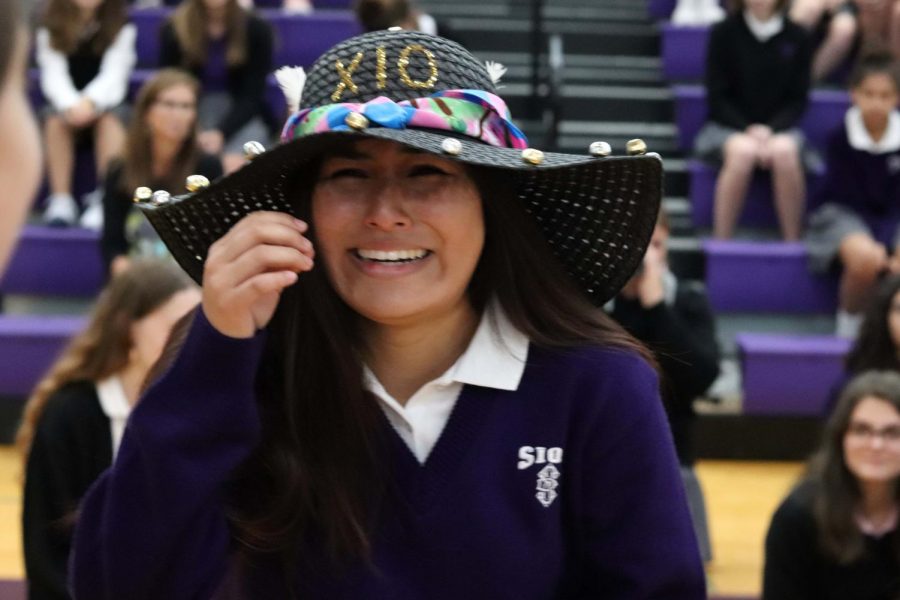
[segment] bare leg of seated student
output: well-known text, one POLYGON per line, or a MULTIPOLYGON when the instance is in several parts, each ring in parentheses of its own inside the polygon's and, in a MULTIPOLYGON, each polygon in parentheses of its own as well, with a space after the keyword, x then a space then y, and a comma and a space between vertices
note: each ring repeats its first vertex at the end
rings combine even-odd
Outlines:
POLYGON ((45 220, 50 223, 67 225, 73 223, 77 217, 77 205, 72 196, 72 177, 74 166, 74 145, 75 129, 68 124, 62 115, 56 114, 47 117, 44 126, 44 146, 46 155, 47 174, 51 193, 44 216, 45 220))
POLYGON ((775 134, 766 142, 772 175, 775 208, 784 241, 796 241, 800 239, 802 219, 805 207, 805 181, 799 146, 795 138, 787 134, 775 134))
POLYGON ((718 239, 728 239, 732 237, 736 223, 742 209, 750 181, 758 161, 759 142, 746 133, 736 133, 728 138, 723 148, 723 163, 718 176, 715 194, 713 236, 718 239))
POLYGON ((840 282, 839 299, 841 310, 852 314, 861 313, 879 277, 888 266, 888 258, 886 248, 866 234, 861 232, 848 235, 841 242, 839 249, 838 256, 843 268, 840 282))

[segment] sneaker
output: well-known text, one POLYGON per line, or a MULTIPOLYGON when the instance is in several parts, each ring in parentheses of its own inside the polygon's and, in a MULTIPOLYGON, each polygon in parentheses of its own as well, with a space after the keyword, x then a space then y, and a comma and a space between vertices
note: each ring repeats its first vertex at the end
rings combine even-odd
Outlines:
POLYGON ((85 209, 80 218, 79 223, 81 227, 95 231, 100 231, 103 226, 103 191, 99 188, 83 196, 83 200, 85 209))
POLYGON ((67 227, 75 224, 78 217, 78 207, 76 202, 70 194, 53 194, 48 198, 42 218, 44 223, 51 226, 67 227))

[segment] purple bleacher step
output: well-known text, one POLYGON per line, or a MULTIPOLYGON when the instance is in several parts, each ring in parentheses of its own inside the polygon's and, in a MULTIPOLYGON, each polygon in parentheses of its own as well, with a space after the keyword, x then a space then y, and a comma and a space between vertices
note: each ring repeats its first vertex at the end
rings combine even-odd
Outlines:
POLYGON ((807 266, 807 253, 804 244, 772 241, 763 242, 724 240, 705 240, 703 244, 706 257, 706 282, 711 304, 718 312, 799 313, 828 313, 836 310, 837 296, 837 279, 833 276, 821 276, 810 273, 807 266))
POLYGON ((30 393, 39 379, 43 376, 71 337, 83 329, 86 322, 84 317, 35 315, 13 316, 0 315, 0 395, 26 395, 30 393))
POLYGON ((76 227, 70 228, 56 228, 31 225, 23 229, 7 270, 0 282, 0 292, 14 294, 87 297, 95 295, 102 286, 104 279, 104 270, 99 247, 99 233, 76 227))
POLYGON ((661 53, 663 74, 668 81, 690 81, 701 80, 704 76, 708 40, 711 27, 707 25, 689 26, 675 25, 670 22, 666 22, 661 25, 661 53))
POLYGON ((741 365, 744 398, 743 409, 744 414, 767 415, 792 415, 825 416, 832 390, 842 377, 844 356, 848 352, 851 342, 845 339, 827 336, 810 336, 743 333, 736 336, 741 365))
MULTIPOLYGON (((715 190, 719 167, 696 160, 688 162, 689 186, 689 196, 691 204, 692 222, 696 227, 707 228, 712 227, 715 190)), ((770 172, 758 171, 753 176, 739 221, 741 226, 777 229, 778 223, 774 207, 771 177, 770 172)), ((807 190, 812 191, 819 183, 822 175, 815 173, 807 173, 807 190)))
POLYGON ((658 20, 668 19, 676 6, 676 0, 648 0, 648 9, 650 16, 658 20))
MULTIPOLYGON (((850 103, 848 94, 841 90, 832 90, 816 89, 811 92, 809 106, 801 121, 800 126, 810 142, 816 148, 823 149, 828 136, 841 122, 850 103)), ((707 108, 705 87, 698 85, 673 85, 676 124, 678 128, 679 147, 687 153, 692 150, 695 137, 706 120, 707 108)))

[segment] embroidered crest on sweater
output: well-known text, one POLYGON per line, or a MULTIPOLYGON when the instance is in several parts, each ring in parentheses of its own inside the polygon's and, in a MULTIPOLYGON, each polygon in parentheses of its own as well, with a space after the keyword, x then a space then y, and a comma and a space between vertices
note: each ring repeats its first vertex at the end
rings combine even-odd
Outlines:
POLYGON ((562 463, 563 455, 563 449, 559 447, 521 446, 518 452, 519 461, 516 465, 520 471, 535 465, 545 465, 537 474, 536 488, 537 492, 534 497, 545 507, 549 507, 558 496, 559 478, 562 472, 556 467, 562 463))

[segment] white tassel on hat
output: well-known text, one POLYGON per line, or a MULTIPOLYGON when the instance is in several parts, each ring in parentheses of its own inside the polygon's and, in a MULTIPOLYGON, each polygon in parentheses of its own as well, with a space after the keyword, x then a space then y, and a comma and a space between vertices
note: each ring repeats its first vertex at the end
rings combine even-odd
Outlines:
POLYGON ((278 69, 275 73, 276 79, 285 96, 290 113, 298 112, 306 79, 304 68, 298 66, 294 67, 285 66, 278 69))
POLYGON ((498 86, 502 77, 504 76, 508 69, 501 63, 492 61, 485 61, 485 67, 494 85, 498 86))

